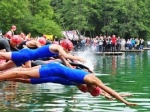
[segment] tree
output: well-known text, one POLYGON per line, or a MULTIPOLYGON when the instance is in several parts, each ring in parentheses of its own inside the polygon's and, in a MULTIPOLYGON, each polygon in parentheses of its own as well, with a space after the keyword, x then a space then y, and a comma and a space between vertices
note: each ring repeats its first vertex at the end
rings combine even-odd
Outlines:
POLYGON ((0 28, 2 28, 4 32, 8 31, 13 24, 17 26, 17 31, 20 32, 18 31, 22 30, 21 25, 24 19, 25 17, 26 19, 26 15, 31 15, 29 14, 28 3, 29 5, 28 0, 11 0, 11 2, 8 0, 2 0, 0 3, 1 4, 0 7, 1 12, 0 15, 0 22, 1 20, 0 28))
POLYGON ((61 36, 61 28, 53 19, 54 14, 53 10, 50 5, 50 1, 48 0, 37 0, 30 2, 32 3, 31 7, 33 6, 35 7, 30 9, 32 9, 32 14, 34 18, 34 21, 30 22, 32 23, 31 25, 33 26, 30 26, 32 31, 33 29, 34 31, 34 33, 39 34, 51 34, 59 36, 61 36))
POLYGON ((17 30, 16 33, 18 34, 22 31, 26 33, 30 33, 29 32, 33 35, 45 34, 52 34, 54 35, 61 36, 61 27, 54 21, 53 17, 54 15, 53 10, 50 5, 50 1, 48 0, 11 0, 1 0, 0 11, 1 9, 0 18, 0 22, 1 20, 0 26, 1 30, 2 28, 4 33, 5 32, 8 31, 13 24, 17 26, 17 30))

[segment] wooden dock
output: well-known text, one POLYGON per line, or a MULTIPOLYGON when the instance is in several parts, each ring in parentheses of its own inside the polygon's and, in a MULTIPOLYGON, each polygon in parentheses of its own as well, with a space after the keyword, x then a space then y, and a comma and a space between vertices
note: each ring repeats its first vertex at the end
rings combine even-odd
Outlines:
POLYGON ((97 52, 94 54, 99 55, 122 55, 124 53, 122 52, 97 52))
POLYGON ((130 50, 121 50, 121 52, 143 52, 144 50, 143 49, 141 50, 132 49, 130 50))
MULTIPOLYGON (((101 55, 122 55, 124 53, 122 52, 89 52, 86 54, 90 53, 88 54, 101 55)), ((72 52, 72 54, 76 55, 81 54, 83 54, 83 52, 72 52)))
POLYGON ((150 48, 143 48, 143 50, 150 50, 150 48))
MULTIPOLYGON (((128 50, 122 50, 119 52, 86 52, 90 54, 101 55, 121 55, 125 52, 139 52, 139 53, 144 51, 145 50, 150 50, 150 48, 145 48, 141 50, 134 49, 128 50)), ((83 52, 79 51, 80 52, 73 52, 74 56, 76 54, 83 54, 84 50, 83 52)))

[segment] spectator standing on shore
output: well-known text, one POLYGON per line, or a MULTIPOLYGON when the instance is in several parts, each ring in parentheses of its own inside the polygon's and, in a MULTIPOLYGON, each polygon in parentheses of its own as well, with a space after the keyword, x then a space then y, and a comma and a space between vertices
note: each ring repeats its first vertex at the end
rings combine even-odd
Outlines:
POLYGON ((12 25, 11 28, 5 35, 6 38, 11 39, 11 38, 14 34, 14 33, 16 30, 16 26, 14 25, 12 25))
POLYGON ((86 47, 87 49, 90 48, 91 44, 91 40, 88 36, 86 39, 86 47))
POLYGON ((103 52, 103 38, 100 38, 98 43, 99 45, 99 52, 103 52))
POLYGON ((122 39, 121 42, 121 50, 125 50, 125 46, 126 42, 125 39, 122 39))
POLYGON ((139 49, 139 46, 140 42, 139 38, 136 38, 135 41, 136 41, 135 48, 138 49, 139 49))
POLYGON ((139 49, 143 49, 144 43, 144 39, 140 38, 139 49))
POLYGON ((131 41, 132 49, 136 48, 135 47, 135 43, 136 43, 134 38, 131 38, 131 41))
POLYGON ((111 42, 112 46, 112 52, 115 52, 116 50, 116 46, 117 40, 115 35, 112 35, 111 41, 112 43, 111 42))
POLYGON ((120 51, 121 47, 121 39, 118 35, 117 41, 117 45, 116 50, 119 51, 120 51))

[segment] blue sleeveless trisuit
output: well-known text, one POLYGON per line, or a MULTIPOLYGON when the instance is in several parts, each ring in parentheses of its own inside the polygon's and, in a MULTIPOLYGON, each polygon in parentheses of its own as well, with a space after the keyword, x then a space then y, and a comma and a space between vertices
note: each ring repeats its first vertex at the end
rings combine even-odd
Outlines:
POLYGON ((85 76, 89 74, 90 73, 83 70, 70 68, 65 66, 58 62, 51 62, 51 63, 44 65, 43 64, 39 70, 40 78, 31 78, 31 83, 34 84, 46 83, 48 82, 57 83, 65 85, 72 85, 81 84, 85 84, 84 79, 85 76))
POLYGON ((24 63, 30 60, 36 60, 40 58, 51 57, 58 56, 58 52, 57 54, 51 52, 49 47, 53 44, 48 44, 50 45, 46 45, 36 49, 31 49, 25 48, 20 50, 16 52, 15 51, 13 52, 12 53, 11 57, 12 61, 17 65, 15 66, 20 66, 24 63))

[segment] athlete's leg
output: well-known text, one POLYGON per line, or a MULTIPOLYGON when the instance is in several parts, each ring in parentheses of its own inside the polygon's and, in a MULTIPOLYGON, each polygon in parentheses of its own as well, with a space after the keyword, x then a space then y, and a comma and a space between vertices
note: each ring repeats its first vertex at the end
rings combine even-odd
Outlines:
POLYGON ((9 79, 5 80, 8 81, 20 82, 25 83, 36 84, 49 83, 55 83, 69 86, 74 85, 76 85, 74 83, 70 82, 70 81, 60 77, 47 77, 45 78, 33 78, 27 79, 21 78, 9 79))
POLYGON ((39 78, 31 78, 31 84, 35 84, 48 83, 55 83, 69 86, 74 85, 76 85, 70 81, 65 79, 66 78, 57 77, 49 76, 51 77, 39 78))
POLYGON ((11 56, 12 52, 0 52, 0 59, 2 59, 11 60, 11 56))
POLYGON ((18 70, 17 71, 17 67, 16 70, 12 70, 12 72, 4 72, 0 73, 1 75, 0 76, 0 80, 3 81, 8 79, 21 78, 39 78, 40 77, 39 73, 39 69, 37 68, 32 68, 34 69, 30 68, 22 68, 22 71, 18 70))
POLYGON ((8 69, 5 71, 1 71, 1 73, 5 73, 8 72, 6 73, 10 72, 11 73, 13 71, 27 71, 35 69, 38 69, 42 66, 38 65, 40 66, 36 66, 31 68, 17 67, 9 69, 8 69))
POLYGON ((95 85, 99 87, 103 90, 105 91, 115 98, 121 101, 127 105, 130 106, 136 106, 136 104, 135 103, 131 103, 122 98, 117 92, 107 86, 102 83, 102 81, 93 75, 91 74, 89 74, 84 77, 84 81, 86 84, 90 84, 95 85))
POLYGON ((13 79, 8 79, 5 81, 11 81, 24 83, 29 83, 30 85, 31 80, 29 79, 20 78, 17 78, 13 79))
POLYGON ((8 61, 8 62, 1 64, 0 65, 0 70, 5 70, 9 69, 13 67, 16 67, 15 63, 11 60, 8 61))

